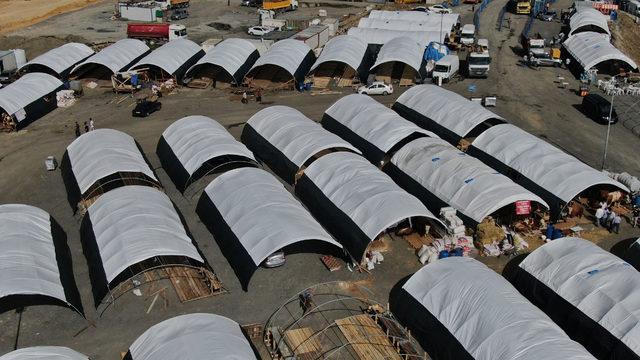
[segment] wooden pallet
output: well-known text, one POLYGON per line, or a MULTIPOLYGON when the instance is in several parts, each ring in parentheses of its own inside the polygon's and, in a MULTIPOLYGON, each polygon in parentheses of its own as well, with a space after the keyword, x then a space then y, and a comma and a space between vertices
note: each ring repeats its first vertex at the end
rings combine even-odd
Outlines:
POLYGON ((306 327, 304 328, 294 329, 285 331, 284 336, 284 340, 289 348, 293 352, 297 359, 318 359, 322 353, 322 347, 317 337, 313 337, 314 331, 310 328, 306 327))
POLYGON ((217 279, 214 274, 206 270, 201 270, 187 267, 178 266, 174 267, 169 267, 165 269, 181 302, 187 302, 212 296, 216 293, 222 290, 221 284, 217 279))
POLYGON ((201 89, 205 89, 209 87, 213 84, 213 79, 204 77, 196 79, 192 79, 187 85, 187 87, 192 88, 201 89))
POLYGON ((395 359, 400 360, 402 359, 390 342, 387 336, 371 317, 365 314, 361 314, 341 319, 335 321, 339 328, 358 357, 363 360, 383 360, 395 359))
POLYGON ((257 339, 261 338, 263 330, 263 324, 257 323, 254 323, 250 324, 242 325, 241 327, 246 334, 250 339, 257 339))
POLYGON ((332 272, 335 271, 340 270, 342 267, 341 263, 334 257, 329 255, 325 255, 319 258, 321 259, 321 260, 328 270, 332 272))

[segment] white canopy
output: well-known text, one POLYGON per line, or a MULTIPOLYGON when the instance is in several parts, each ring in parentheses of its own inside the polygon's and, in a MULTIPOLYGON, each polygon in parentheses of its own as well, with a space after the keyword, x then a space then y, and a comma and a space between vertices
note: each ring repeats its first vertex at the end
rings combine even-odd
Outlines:
POLYGON ((427 44, 415 41, 411 38, 407 37, 398 37, 387 42, 383 45, 378 53, 376 61, 371 68, 371 71, 382 64, 390 62, 401 62, 411 67, 418 73, 420 73, 425 48, 427 44))
POLYGON ((252 70, 264 65, 271 65, 281 67, 290 74, 294 76, 307 55, 312 51, 308 45, 301 41, 293 39, 284 39, 273 44, 267 51, 267 52, 258 59, 251 69, 252 70))
POLYGON ((31 347, 19 349, 6 354, 0 357, 0 360, 90 360, 87 356, 65 347, 49 346, 37 346, 35 347, 31 347))
POLYGON ((84 134, 72 142, 67 148, 67 152, 73 173, 82 195, 98 181, 110 175, 120 172, 139 172, 157 181, 155 175, 145 160, 133 138, 125 133, 111 129, 98 129, 84 134))
POLYGON ((275 177, 262 169, 252 168, 238 168, 227 172, 219 176, 206 187, 205 192, 252 259, 255 266, 259 266, 270 254, 294 243, 307 240, 320 240, 342 248, 316 221, 302 205, 284 187, 275 177))
POLYGON ((610 35, 610 32, 607 21, 608 21, 608 16, 604 15, 598 10, 594 8, 585 7, 587 8, 580 8, 570 19, 570 27, 569 36, 574 35, 574 32, 582 27, 587 26, 591 26, 600 28, 606 34, 610 35))
POLYGON ((236 78, 237 73, 247 62, 253 53, 258 51, 253 43, 245 39, 231 38, 223 41, 215 46, 212 50, 208 52, 194 65, 189 68, 185 75, 186 78, 198 66, 208 64, 218 66, 225 70, 235 81, 241 81, 245 74, 241 74, 236 78))
POLYGON ((416 300, 448 330, 475 360, 595 360, 580 344, 573 341, 546 315, 520 294, 506 279, 476 260, 463 257, 450 257, 424 266, 404 284, 403 289, 416 300))
POLYGON ((125 269, 142 261, 158 256, 184 256, 200 262, 204 262, 188 235, 169 197, 157 189, 145 186, 130 185, 114 189, 102 195, 88 209, 92 227, 99 253, 108 283, 112 281, 125 269))
POLYGON ((63 85, 60 80, 46 73, 28 73, 19 78, 18 80, 0 89, 0 109, 4 110, 7 114, 12 115, 35 101, 56 90, 63 85))
POLYGON ((357 71, 362 62, 367 50, 367 43, 359 38, 348 35, 341 35, 333 38, 326 44, 317 60, 312 67, 310 71, 313 71, 323 63, 332 62, 341 62, 346 64, 357 71))
POLYGON ((184 169, 192 176, 203 164, 212 159, 220 156, 229 155, 233 155, 242 156, 255 161, 253 153, 247 149, 245 145, 235 139, 224 127, 214 120, 205 116, 196 115, 182 118, 171 124, 162 134, 162 136, 170 147, 184 169))
POLYGON ((368 96, 359 94, 351 94, 340 99, 327 109, 325 113, 332 118, 348 128, 353 132, 376 147, 385 154, 401 141, 414 133, 420 133, 428 136, 437 138, 438 136, 417 126, 413 123, 401 117, 397 113, 368 96))
POLYGON ((297 110, 286 106, 272 106, 258 112, 247 121, 247 125, 254 129, 257 133, 280 151, 293 163, 299 167, 314 155, 323 150, 334 148, 345 148, 360 153, 356 148, 336 135, 324 129, 320 125, 297 110))
POLYGON ((69 304, 61 280, 60 270, 57 261, 51 225, 50 216, 47 212, 32 206, 17 204, 0 205, 0 298, 12 295, 45 295, 69 304))
POLYGON ((552 241, 538 248, 526 257, 519 266, 528 273, 600 325, 636 353, 640 355, 640 273, 624 261, 588 241, 578 238, 567 237, 552 241))
POLYGON ((565 48, 581 65, 586 70, 588 70, 604 61, 617 60, 627 63, 632 69, 637 69, 638 65, 633 60, 613 46, 610 42, 610 38, 608 35, 594 32, 582 32, 574 35, 567 39, 563 44, 565 48))
POLYGON ((372 240, 386 229, 403 220, 412 217, 424 217, 440 222, 419 200, 402 189, 386 174, 359 155, 348 152, 334 152, 326 155, 316 160, 306 169, 305 174, 334 205, 342 211, 372 240))
POLYGON ((596 170, 570 155, 541 139, 511 124, 502 124, 491 127, 473 141, 472 146, 494 158, 523 175, 558 198, 567 203, 589 187, 597 185, 611 185, 628 192, 628 188, 601 172, 596 170))
POLYGON ((446 34, 450 33, 455 23, 447 22, 440 22, 440 17, 432 17, 430 16, 423 20, 412 20, 390 19, 366 18, 361 18, 358 24, 358 28, 371 28, 392 30, 405 31, 427 31, 432 32, 436 31, 438 32, 442 31, 446 34))
POLYGON ((421 115, 432 120, 443 127, 463 138, 478 125, 487 120, 492 119, 504 120, 501 117, 486 109, 481 105, 471 101, 461 96, 454 92, 447 90, 435 85, 418 85, 412 87, 401 95, 397 100, 398 103, 415 111, 421 115))
POLYGON ((444 14, 439 14, 415 11, 396 11, 376 10, 372 10, 368 17, 371 19, 396 20, 421 22, 422 23, 435 23, 439 25, 442 21, 444 29, 451 29, 459 20, 460 15, 458 13, 444 14))
POLYGON ((431 138, 419 138, 404 146, 392 157, 391 162, 402 171, 440 199, 475 221, 480 222, 485 218, 501 208, 520 200, 528 200, 536 202, 548 208, 547 204, 540 198, 484 164, 477 159, 467 155, 443 140, 431 138))
POLYGON ((202 360, 206 359, 225 360, 247 360, 256 359, 255 355, 249 342, 244 335, 238 323, 225 317, 213 314, 199 313, 194 313, 174 317, 157 324, 145 331, 129 348, 132 360, 202 360))
POLYGON ((131 70, 149 66, 155 66, 163 70, 169 74, 174 74, 178 69, 195 56, 202 51, 201 47, 192 41, 185 39, 176 39, 168 42, 150 53, 129 69, 131 70))
POLYGON ((135 60, 149 51, 151 49, 143 42, 136 39, 122 39, 95 54, 73 68, 72 73, 77 71, 82 67, 91 64, 101 65, 109 69, 113 74, 126 69, 124 68, 135 60))
POLYGON ((35 58, 20 67, 21 69, 32 65, 40 65, 45 66, 58 74, 59 76, 74 65, 95 53, 91 48, 84 44, 78 43, 68 43, 53 49, 35 58))
POLYGON ((442 43, 448 32, 432 31, 404 31, 384 29, 366 28, 355 28, 355 27, 348 30, 348 35, 357 37, 369 44, 379 45, 383 45, 392 40, 398 38, 408 38, 412 40, 416 43, 422 44, 426 47, 429 43, 433 41, 442 43))

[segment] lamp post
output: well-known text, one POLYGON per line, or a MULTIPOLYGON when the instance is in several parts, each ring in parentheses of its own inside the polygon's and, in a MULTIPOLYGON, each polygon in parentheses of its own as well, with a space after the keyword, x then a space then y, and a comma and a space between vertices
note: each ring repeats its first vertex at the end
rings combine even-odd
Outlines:
MULTIPOLYGON (((613 90, 612 89, 611 98, 609 116, 607 120, 608 122, 603 155, 602 164, 601 170, 604 171, 606 162, 608 146, 610 134, 612 120, 615 91, 613 90)), ((617 85, 617 82, 614 75, 614 77, 612 77, 612 84, 614 85, 614 89, 617 85)))

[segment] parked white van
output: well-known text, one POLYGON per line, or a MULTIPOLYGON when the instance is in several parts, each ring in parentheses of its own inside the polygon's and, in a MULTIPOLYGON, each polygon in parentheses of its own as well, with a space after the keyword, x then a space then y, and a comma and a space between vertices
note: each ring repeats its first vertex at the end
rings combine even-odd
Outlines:
POLYGON ((460 38, 460 43, 463 45, 472 45, 475 41, 475 34, 476 30, 474 25, 472 24, 465 24, 462 28, 460 38))
POLYGON ((451 54, 445 56, 436 62, 432 75, 434 82, 438 83, 440 78, 442 82, 447 82, 454 76, 458 73, 459 69, 459 58, 456 54, 451 54))

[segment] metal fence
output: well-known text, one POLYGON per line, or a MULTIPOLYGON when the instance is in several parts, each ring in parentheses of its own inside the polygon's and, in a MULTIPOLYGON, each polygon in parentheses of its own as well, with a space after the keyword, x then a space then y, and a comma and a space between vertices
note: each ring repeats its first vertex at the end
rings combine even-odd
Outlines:
POLYGON ((473 22, 475 26, 477 31, 479 32, 480 22, 480 15, 492 0, 483 0, 478 8, 474 13, 473 22))
POLYGON ((508 1, 503 7, 500 12, 498 18, 496 26, 496 30, 500 32, 503 26, 503 23, 505 16, 507 10, 510 2, 508 1))

